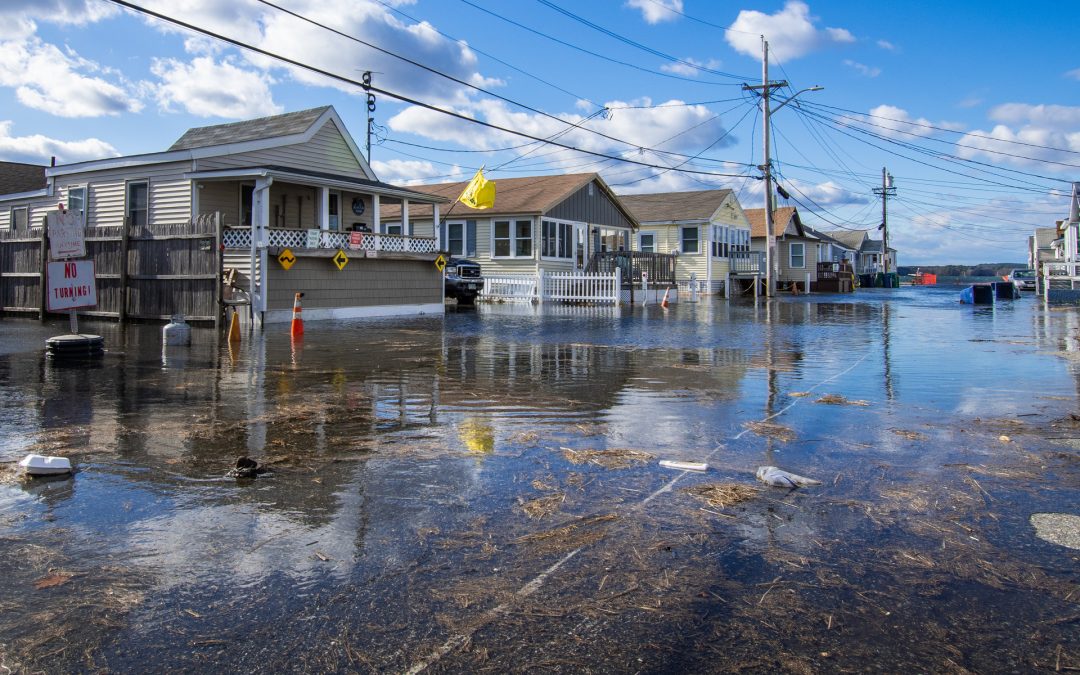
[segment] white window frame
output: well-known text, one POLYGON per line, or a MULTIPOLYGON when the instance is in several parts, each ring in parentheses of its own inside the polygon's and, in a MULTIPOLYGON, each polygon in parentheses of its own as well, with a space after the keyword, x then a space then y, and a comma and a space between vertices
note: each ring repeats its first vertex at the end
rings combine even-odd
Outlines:
POLYGON ((9 229, 12 231, 16 231, 17 227, 16 222, 16 212, 21 211, 25 214, 23 220, 26 225, 26 229, 29 229, 29 206, 20 206, 18 207, 12 206, 9 211, 9 229))
POLYGON ((78 210, 84 211, 84 219, 87 209, 87 203, 88 187, 85 185, 75 185, 71 186, 68 186, 66 204, 68 210, 73 210, 71 197, 73 192, 81 192, 81 204, 82 208, 78 210))
POLYGON ((529 218, 492 218, 490 230, 490 250, 492 259, 512 259, 516 258, 533 259, 533 220, 529 218), (507 241, 509 245, 509 255, 497 255, 496 250, 496 235, 497 223, 506 223, 508 228, 508 236, 504 238, 499 238, 498 241, 507 241), (529 254, 518 254, 518 247, 519 241, 526 241, 526 238, 518 238, 518 226, 523 223, 529 225, 529 254))
POLYGON ((150 204, 149 179, 128 180, 125 185, 124 202, 124 218, 125 222, 132 222, 129 220, 132 210, 130 200, 132 188, 138 185, 145 186, 146 202, 145 210, 146 216, 145 226, 150 224, 150 204))
POLYGON ((685 225, 679 227, 679 250, 681 255, 699 255, 701 252, 701 229, 699 225, 685 225), (685 232, 692 229, 696 231, 695 244, 695 251, 687 251, 685 247, 686 241, 685 232))
POLYGON ((402 221, 390 221, 383 223, 383 233, 388 235, 403 236, 402 221), (392 228, 398 231, 391 231, 392 228))
POLYGON ((793 269, 805 269, 806 265, 806 250, 805 243, 801 242, 789 242, 789 267, 793 269), (802 260, 801 264, 797 265, 794 263, 795 257, 795 247, 799 247, 801 252, 800 256, 802 260))
POLYGON ((449 220, 445 222, 446 228, 446 248, 450 255, 454 257, 467 257, 467 251, 469 250, 467 238, 468 236, 468 228, 466 220, 449 220), (461 252, 455 252, 451 247, 452 238, 451 235, 451 228, 458 225, 461 229, 461 252))
POLYGON ((641 252, 658 252, 658 248, 659 244, 657 231, 639 231, 638 234, 637 249, 641 252), (652 238, 651 250, 646 251, 642 238, 647 236, 652 238))
POLYGON ((581 224, 573 221, 551 218, 541 218, 540 247, 540 259, 552 261, 572 261, 575 253, 573 249, 574 241, 574 234, 575 226, 581 224), (557 256, 547 256, 543 255, 545 237, 544 230, 544 226, 548 223, 556 224, 556 231, 555 246, 556 252, 565 249, 568 253, 567 257, 557 256), (564 232, 568 241, 565 242, 565 247, 563 240, 564 232))

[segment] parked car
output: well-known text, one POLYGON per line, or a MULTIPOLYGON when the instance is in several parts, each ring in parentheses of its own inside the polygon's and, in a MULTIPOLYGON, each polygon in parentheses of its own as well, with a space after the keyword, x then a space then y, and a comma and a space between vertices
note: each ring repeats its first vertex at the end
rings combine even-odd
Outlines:
POLYGON ((1032 291, 1036 290, 1036 274, 1035 270, 1029 269, 1016 269, 1011 271, 1009 278, 1019 290, 1028 290, 1032 291))
POLYGON ((456 299, 459 305, 473 305, 484 285, 480 265, 472 261, 465 259, 450 258, 445 269, 445 297, 456 299))

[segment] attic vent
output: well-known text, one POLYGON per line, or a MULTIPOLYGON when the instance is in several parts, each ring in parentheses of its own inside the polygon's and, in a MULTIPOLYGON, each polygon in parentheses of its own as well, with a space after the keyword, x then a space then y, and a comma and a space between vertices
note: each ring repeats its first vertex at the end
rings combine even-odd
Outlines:
POLYGON ((594 196, 594 184, 590 182, 588 186, 588 196, 590 197, 594 196))

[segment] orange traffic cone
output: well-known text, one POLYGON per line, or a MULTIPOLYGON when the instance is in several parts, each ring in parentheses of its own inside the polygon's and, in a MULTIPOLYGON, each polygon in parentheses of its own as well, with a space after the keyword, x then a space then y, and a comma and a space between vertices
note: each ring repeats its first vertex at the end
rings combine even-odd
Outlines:
POLYGON ((661 303, 661 307, 665 309, 669 308, 669 297, 670 287, 666 289, 661 303))
POLYGON ((234 307, 232 311, 228 336, 228 340, 230 343, 235 342, 240 342, 241 336, 238 313, 234 307))
POLYGON ((293 312, 290 333, 293 338, 302 336, 304 332, 302 316, 301 298, 303 297, 303 293, 297 292, 295 294, 293 312))

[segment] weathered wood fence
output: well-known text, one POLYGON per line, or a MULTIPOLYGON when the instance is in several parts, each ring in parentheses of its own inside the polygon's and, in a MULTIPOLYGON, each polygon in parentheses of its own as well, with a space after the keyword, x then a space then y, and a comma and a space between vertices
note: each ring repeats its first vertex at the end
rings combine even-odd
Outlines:
MULTIPOLYGON (((221 319, 222 226, 219 213, 182 223, 141 226, 103 226, 86 228, 87 259, 94 260, 98 303, 96 307, 78 311, 79 315, 117 319, 122 322, 129 319, 162 320, 181 313, 190 321, 212 322, 218 327, 221 319)), ((47 313, 47 285, 46 272, 49 250, 46 228, 40 226, 21 231, 0 232, 0 312, 35 313, 43 320, 47 313)))

